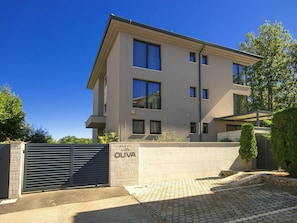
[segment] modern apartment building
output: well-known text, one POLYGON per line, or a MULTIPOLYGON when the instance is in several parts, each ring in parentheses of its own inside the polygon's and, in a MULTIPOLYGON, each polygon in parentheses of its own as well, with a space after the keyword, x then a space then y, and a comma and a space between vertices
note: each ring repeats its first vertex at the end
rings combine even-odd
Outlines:
POLYGON ((105 130, 117 132, 121 141, 141 140, 150 140, 163 133, 173 133, 190 141, 216 141, 216 133, 234 129, 242 124, 242 120, 229 118, 244 113, 246 97, 250 94, 250 87, 245 85, 245 76, 243 72, 244 67, 248 66, 260 60, 260 56, 247 53, 195 39, 111 15, 92 70, 86 87, 93 90, 93 113, 86 122, 86 128, 93 128, 93 141, 105 130))

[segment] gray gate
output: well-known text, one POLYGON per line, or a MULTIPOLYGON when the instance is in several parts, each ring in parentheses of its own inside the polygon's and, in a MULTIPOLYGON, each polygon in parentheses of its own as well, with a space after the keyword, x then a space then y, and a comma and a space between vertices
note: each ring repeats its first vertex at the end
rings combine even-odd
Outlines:
POLYGON ((257 144, 258 149, 257 164, 257 169, 267 169, 271 170, 273 169, 277 169, 277 166, 272 153, 271 149, 271 145, 270 141, 265 138, 262 134, 256 134, 257 144))
POLYGON ((10 163, 10 145, 8 144, 0 144, 0 198, 8 198, 9 182, 10 163))
POLYGON ((109 149, 108 145, 96 144, 37 144, 33 143, 31 144, 27 144, 25 152, 25 164, 24 183, 23 190, 24 192, 40 190, 55 189, 69 187, 108 184, 109 168, 109 149))

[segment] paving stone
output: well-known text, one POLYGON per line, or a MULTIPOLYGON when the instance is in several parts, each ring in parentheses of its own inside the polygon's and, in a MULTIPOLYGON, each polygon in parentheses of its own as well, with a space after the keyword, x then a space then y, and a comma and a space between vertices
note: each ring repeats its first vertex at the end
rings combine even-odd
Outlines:
POLYGON ((297 187, 288 187, 265 183, 249 185, 243 185, 232 182, 231 184, 220 178, 205 178, 203 179, 193 179, 169 182, 162 182, 143 186, 140 190, 137 186, 137 192, 133 191, 133 188, 128 188, 128 191, 147 208, 153 212, 165 222, 259 222, 297 222, 297 187))

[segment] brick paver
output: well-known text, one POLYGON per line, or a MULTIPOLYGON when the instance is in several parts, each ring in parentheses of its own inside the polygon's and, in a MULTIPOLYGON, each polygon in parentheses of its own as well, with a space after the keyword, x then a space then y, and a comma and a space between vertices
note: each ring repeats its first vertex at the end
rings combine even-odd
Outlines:
POLYGON ((221 178, 194 179, 169 182, 163 182, 146 185, 145 186, 131 187, 127 188, 130 193, 149 210, 159 217, 164 222, 243 222, 297 222, 297 188, 293 187, 283 187, 270 184, 263 184, 243 185, 225 182, 221 178))

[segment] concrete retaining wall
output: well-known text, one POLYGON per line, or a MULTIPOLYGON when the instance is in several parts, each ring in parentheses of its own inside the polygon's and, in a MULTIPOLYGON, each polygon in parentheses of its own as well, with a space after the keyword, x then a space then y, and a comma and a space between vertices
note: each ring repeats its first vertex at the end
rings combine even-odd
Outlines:
POLYGON ((245 170, 245 164, 243 160, 239 158, 238 149, 239 151, 239 143, 235 142, 227 143, 218 142, 204 143, 182 142, 184 143, 167 143, 169 142, 159 143, 155 142, 127 143, 120 142, 110 144, 110 186, 134 185, 150 183, 161 181, 166 181, 190 178, 196 178, 210 176, 218 176, 221 170, 226 169, 241 171, 245 170))

